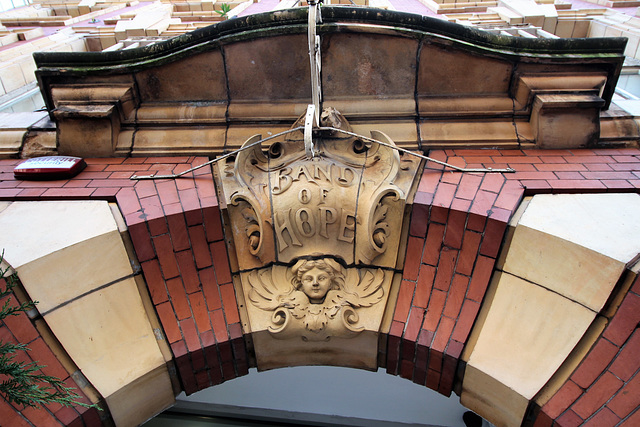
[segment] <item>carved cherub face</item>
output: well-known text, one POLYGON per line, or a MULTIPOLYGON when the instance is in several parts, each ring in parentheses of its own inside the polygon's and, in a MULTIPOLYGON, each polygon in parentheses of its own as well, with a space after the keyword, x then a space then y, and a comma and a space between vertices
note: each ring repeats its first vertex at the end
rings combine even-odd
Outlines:
POLYGON ((300 279, 302 291, 308 296, 311 303, 321 303, 332 286, 332 274, 317 267, 313 267, 313 268, 304 273, 300 279))
POLYGON ((322 304, 328 292, 333 289, 340 289, 341 267, 335 261, 328 259, 319 259, 317 260, 301 260, 292 268, 294 275, 293 283, 296 289, 300 290, 309 298, 309 302, 313 304, 322 304))

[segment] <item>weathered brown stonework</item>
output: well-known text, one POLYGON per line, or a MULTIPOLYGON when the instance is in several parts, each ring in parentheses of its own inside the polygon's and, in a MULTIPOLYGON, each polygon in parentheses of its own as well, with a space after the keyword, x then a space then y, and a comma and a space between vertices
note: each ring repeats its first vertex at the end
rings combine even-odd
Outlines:
MULTIPOLYGON (((316 29, 321 38, 322 106, 337 108, 349 119, 355 131, 367 134, 371 128, 385 132, 398 146, 414 149, 463 146, 525 148, 554 148, 583 147, 606 143, 627 144, 637 141, 635 126, 618 126, 614 140, 608 132, 601 138, 600 114, 609 105, 623 60, 624 39, 528 39, 497 36, 432 18, 395 12, 339 7, 322 7, 323 23, 316 29), (549 120, 549 114, 562 120, 549 120), (577 119, 579 126, 569 125, 577 119)), ((116 155, 212 155, 239 148, 252 134, 270 135, 287 129, 305 110, 311 95, 305 9, 291 9, 230 20, 147 48, 101 53, 35 53, 39 80, 50 113, 58 125, 58 147, 66 154, 103 156, 116 155)), ((633 122, 632 117, 618 118, 618 122, 633 122)))

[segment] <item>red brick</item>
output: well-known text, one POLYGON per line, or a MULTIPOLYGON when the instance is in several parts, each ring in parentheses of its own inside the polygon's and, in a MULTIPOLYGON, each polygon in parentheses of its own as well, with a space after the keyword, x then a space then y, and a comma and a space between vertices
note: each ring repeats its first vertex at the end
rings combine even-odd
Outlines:
POLYGON ((420 267, 420 271, 418 279, 414 298, 413 305, 417 307, 426 308, 430 296, 433 283, 435 276, 435 267, 430 266, 422 264, 420 267))
POLYGON ((480 190, 476 196, 472 204, 470 212, 482 216, 488 216, 492 208, 497 197, 496 193, 480 190))
POLYGON ((609 364, 618 352, 618 347, 604 339, 599 339, 575 372, 572 374, 571 379, 578 385, 586 390, 606 369, 609 364))
POLYGON ((207 241, 210 242, 221 240, 224 238, 222 227, 219 207, 208 207, 202 210, 203 215, 207 241))
POLYGON ((434 194, 439 183, 442 175, 442 171, 437 171, 425 169, 423 173, 418 187, 418 191, 423 193, 434 194))
POLYGON ((441 185, 443 184, 442 183, 453 184, 457 186, 458 186, 463 175, 461 172, 449 171, 445 171, 447 172, 444 172, 441 179, 441 185))
POLYGON ((202 282, 202 287, 206 300, 207 305, 210 311, 218 309, 222 307, 222 303, 220 297, 218 285, 216 281, 214 272, 212 268, 207 268, 199 272, 200 279, 202 282))
POLYGON ((618 424, 621 420, 616 415, 607 408, 604 408, 601 410, 584 424, 585 427, 612 427, 618 424))
POLYGON ((452 335, 452 339, 465 344, 469 334, 477 316, 480 307, 480 303, 466 299, 463 304, 456 326, 452 335))
POLYGON ((485 227, 486 220, 486 216, 482 216, 474 213, 469 213, 467 221, 467 229, 477 232, 483 232, 485 227))
POLYGON ((431 265, 436 266, 439 258, 444 236, 445 228, 443 225, 431 223, 428 229, 424 250, 424 254, 422 254, 422 262, 431 265))
POLYGON ((227 324, 224 318, 224 314, 222 309, 218 309, 209 313, 212 324, 217 343, 228 342, 229 338, 227 327, 227 324))
POLYGON ((412 380, 413 376, 414 366, 413 362, 408 360, 402 360, 400 366, 400 376, 405 379, 412 380))
POLYGON ((96 190, 92 188, 61 188, 59 189, 55 188, 46 190, 42 195, 42 197, 51 198, 77 199, 83 199, 87 198, 96 190))
POLYGON ((227 253, 227 249, 226 245, 224 241, 218 241, 210 244, 211 256, 212 254, 214 268, 218 282, 219 283, 226 283, 231 282, 231 275, 227 253))
POLYGON ((624 383, 609 372, 605 372, 572 407, 572 410, 583 419, 586 419, 599 410, 605 402, 609 400, 622 386, 624 383))
POLYGON ((156 259, 141 263, 141 264, 148 289, 155 306, 168 300, 168 295, 158 261, 156 259))
MULTIPOLYGON (((39 337, 39 333, 35 328, 26 314, 22 312, 18 312, 16 315, 8 316, 3 319, 6 325, 18 341, 26 344, 39 337)), ((13 296, 8 305, 12 307, 17 307, 18 303, 13 296)), ((3 300, 2 304, 6 303, 3 300)))
POLYGON ((400 290, 398 294, 398 298, 396 304, 394 315, 394 320, 402 322, 406 322, 409 312, 415 289, 415 285, 412 281, 404 280, 401 283, 400 290))
POLYGON ((455 197, 451 205, 451 210, 458 211, 466 213, 468 213, 469 209, 471 205, 471 201, 462 199, 455 197))
POLYGON ((406 254, 405 258, 404 267, 403 278, 410 280, 417 280, 424 242, 425 240, 414 237, 409 236, 408 241, 406 254))
POLYGON ((31 407, 28 407, 21 410, 22 415, 28 419, 32 423, 36 426, 45 426, 49 427, 56 426, 62 426, 62 424, 53 417, 54 416, 44 409, 31 407))
POLYGON ((568 380, 553 396, 543 407, 542 410, 550 417, 554 419, 558 417, 576 401, 582 394, 583 390, 571 380, 568 380))
POLYGON ((184 287, 181 278, 177 277, 166 281, 166 285, 169 293, 174 310, 178 319, 181 320, 186 318, 191 317, 191 312, 184 287))
POLYGON ((444 183, 440 183, 434 196, 433 205, 445 208, 449 208, 454 197, 457 187, 457 185, 444 183))
POLYGON ((469 278, 455 273, 448 295, 443 313, 444 315, 454 319, 458 317, 469 283, 469 278))
POLYGON ((631 377, 640 367, 640 357, 637 356, 640 354, 640 330, 636 329, 632 336, 624 345, 612 364, 609 369, 616 376, 624 381, 628 381, 631 377))
POLYGON ((535 166, 538 171, 553 172, 574 172, 587 171, 587 168, 583 164, 577 163, 555 163, 547 162, 544 164, 536 164, 535 166))
POLYGON ((551 187, 552 189, 557 190, 605 190, 606 186, 599 181, 593 180, 548 180, 547 182, 551 187))
POLYGON ((494 204, 497 207, 502 208, 509 211, 514 211, 517 207, 522 199, 524 192, 524 187, 519 182, 509 181, 507 183, 499 194, 494 204))
POLYGON ((635 189, 634 185, 628 181, 624 180, 603 180, 602 182, 608 189, 612 190, 616 190, 635 189))
POLYGON ((624 299, 622 304, 605 330, 603 336, 611 341, 618 346, 622 346, 637 326, 640 321, 640 296, 636 295, 633 293, 628 293, 624 299))
POLYGON ((443 309, 446 299, 447 293, 434 289, 431 296, 425 317, 423 325, 423 329, 430 331, 435 331, 443 309))
POLYGON ((462 178, 456 194, 456 197, 468 200, 473 200, 480 185, 483 179, 482 175, 476 175, 469 173, 464 174, 462 178))
POLYGON ((116 195, 117 204, 124 216, 141 211, 141 206, 135 191, 131 188, 121 188, 116 195))
POLYGON ((69 376, 69 374, 42 338, 37 339, 29 344, 31 356, 39 365, 43 366, 42 372, 48 375, 60 378, 65 378, 69 376))
POLYGON ((587 179, 592 180, 625 180, 634 179, 638 178, 631 172, 627 171, 614 171, 608 172, 607 170, 602 172, 584 172, 580 173, 587 179))
POLYGON ((437 391, 440 379, 440 373, 437 371, 429 369, 427 372, 427 376, 425 386, 433 390, 437 391))
POLYGON ((189 352, 194 352, 201 349, 201 345, 194 321, 192 318, 187 318, 180 321, 180 327, 184 335, 186 344, 189 352))
POLYGON ((430 211, 429 223, 436 223, 445 225, 447 221, 450 207, 431 206, 430 211))
POLYGON ((456 269, 457 272, 468 276, 471 276, 474 264, 477 257, 481 238, 481 234, 469 230, 465 230, 464 239, 462 245, 462 249, 458 257, 456 269))
POLYGON ((552 427, 553 423, 553 419, 543 412, 539 412, 532 427, 552 427))
POLYGON ((85 161, 89 166, 92 165, 105 165, 118 164, 122 164, 124 160, 124 158, 86 158, 85 161))
POLYGON ((455 372, 457 364, 457 360, 449 357, 444 359, 443 368, 438 388, 438 392, 443 395, 447 397, 451 395, 453 384, 455 377, 455 372))
POLYGON ((204 230, 202 225, 189 227, 189 234, 192 247, 197 268, 200 269, 208 267, 212 265, 211 254, 205 237, 204 230))
POLYGON ((620 427, 636 427, 640 425, 640 410, 636 409, 636 411, 621 424, 620 423, 620 427))
POLYGON ((492 274, 495 262, 495 259, 479 255, 477 259, 473 272, 468 291, 467 296, 470 299, 478 302, 482 301, 492 274))
POLYGON ((409 315, 404 334, 404 339, 408 340, 414 343, 416 342, 424 317, 425 310, 417 307, 413 307, 409 315))
POLYGON ((433 348, 430 351, 429 361, 428 368, 439 373, 442 371, 443 357, 443 353, 439 351, 434 351, 433 348))
POLYGON ((185 222, 183 214, 176 214, 165 217, 169 228, 169 230, 174 250, 176 252, 187 249, 191 248, 188 231, 185 222))
POLYGON ((82 427, 83 425, 80 414, 71 407, 63 407, 54 413, 54 415, 64 426, 78 425, 82 427), (75 420, 79 421, 79 424, 72 424, 75 420))
POLYGON ((583 419, 579 417, 576 413, 571 410, 568 410, 560 417, 555 421, 559 427, 577 427, 583 424, 583 419))
POLYGON ((585 164, 586 168, 590 171, 595 172, 604 172, 613 171, 613 170, 609 164, 601 163, 592 163, 588 164, 585 164))
POLYGON ((421 205, 414 203, 411 216, 410 229, 410 235, 415 236, 419 238, 424 238, 426 234, 428 224, 429 210, 429 206, 421 205))
POLYGON ((574 172, 561 171, 557 172, 554 172, 557 178, 557 179, 572 180, 578 179, 583 179, 583 176, 578 172, 574 172))
POLYGON ((156 307, 157 312, 163 327, 166 336, 169 343, 172 344, 182 339, 182 335, 180 331, 176 317, 172 307, 170 303, 166 302, 161 304, 156 307))
POLYGON ((176 184, 174 180, 168 180, 166 181, 156 182, 156 187, 162 204, 166 205, 180 202, 177 189, 176 184))
POLYGON ((451 334, 455 325, 455 320, 448 317, 442 316, 439 323, 433 343, 431 349, 440 352, 444 352, 447 345, 451 336, 451 334))
POLYGON ((505 222, 489 219, 486 226, 480 249, 480 254, 494 258, 496 258, 501 245, 506 227, 506 223, 505 222))
POLYGON ((454 249, 450 249, 447 247, 443 247, 441 252, 435 279, 434 284, 434 288, 447 292, 450 287, 453 276, 458 253, 458 251, 454 249))
POLYGON ((93 199, 106 200, 110 202, 116 202, 116 197, 117 193, 122 189, 118 188, 97 188, 91 195, 92 200, 93 199))
POLYGON ((211 175, 204 175, 200 176, 194 177, 194 179, 199 197, 201 200, 207 198, 216 198, 216 194, 213 180, 211 175))
POLYGON ((233 285, 234 284, 228 283, 219 286, 221 298, 222 298, 223 307, 226 319, 228 324, 238 323, 240 320, 238 311, 237 306, 237 302, 233 285))
POLYGON ((186 292, 189 294, 200 290, 200 279, 197 272, 191 250, 184 250, 186 251, 179 252, 175 254, 178 265, 180 270, 180 274, 183 280, 186 292))
POLYGON ((461 248, 463 235, 466 224, 467 213, 451 209, 449 212, 444 239, 444 244, 452 248, 459 249, 461 248))
POLYGON ((188 226, 202 224, 202 214, 201 207, 195 187, 177 191, 181 200, 180 201, 184 211, 188 226))
POLYGON ((89 185, 88 183, 88 187, 132 187, 137 183, 133 180, 125 179, 93 179, 89 185))
POLYGON ((175 256, 169 235, 165 234, 152 238, 161 267, 164 279, 170 279, 179 275, 179 271, 175 256))
POLYGON ((142 262, 149 260, 155 257, 155 251, 151 241, 151 236, 150 236, 145 223, 140 223, 133 225, 129 225, 129 233, 137 256, 139 261, 142 262))
POLYGON ((198 330, 200 334, 205 331, 211 330, 211 325, 210 325, 208 312, 204 297, 202 292, 192 293, 188 296, 191 308, 198 330))
POLYGON ((615 396, 612 400, 607 403, 607 407, 613 411, 619 418, 624 418, 637 408, 640 407, 640 376, 638 374, 625 385, 615 396))
POLYGON ((396 337, 402 337, 404 332, 405 325, 404 321, 392 321, 392 324, 390 329, 389 336, 396 337))
POLYGON ((19 196, 20 198, 31 199, 39 199, 42 194, 47 190, 45 189, 39 189, 35 188, 33 189, 25 189, 19 192, 19 196))
POLYGON ((445 359, 451 359, 458 360, 464 348, 464 344, 454 340, 450 339, 447 346, 445 353, 445 359))

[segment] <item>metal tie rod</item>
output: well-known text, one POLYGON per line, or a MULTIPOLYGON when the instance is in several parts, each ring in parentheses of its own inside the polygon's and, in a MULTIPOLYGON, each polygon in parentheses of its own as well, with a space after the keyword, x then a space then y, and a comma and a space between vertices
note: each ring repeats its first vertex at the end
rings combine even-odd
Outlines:
MULTIPOLYGON (((381 145, 413 156, 445 166, 460 172, 493 173, 512 173, 516 171, 511 168, 502 169, 484 168, 463 168, 399 147, 378 140, 340 129, 331 127, 318 127, 317 130, 335 131, 381 145)), ((161 179, 175 179, 201 168, 232 156, 240 152, 278 137, 301 130, 304 131, 305 126, 299 126, 262 139, 216 158, 197 166, 176 174, 166 175, 152 175, 142 176, 134 175, 129 178, 132 180, 161 179)))

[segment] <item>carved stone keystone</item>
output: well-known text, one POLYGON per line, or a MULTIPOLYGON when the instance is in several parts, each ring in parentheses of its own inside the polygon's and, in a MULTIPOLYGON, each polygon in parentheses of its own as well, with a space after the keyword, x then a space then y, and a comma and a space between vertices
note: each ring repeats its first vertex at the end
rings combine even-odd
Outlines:
MULTIPOLYGON (((420 161, 411 155, 400 156, 393 142, 384 133, 373 131, 370 137, 385 144, 351 136, 335 130, 316 130, 313 137, 314 156, 306 156, 302 131, 297 131, 272 144, 265 150, 258 144, 218 163, 217 179, 223 211, 232 231, 232 249, 237 261, 236 272, 240 276, 238 296, 244 298, 245 332, 252 334, 259 368, 264 369, 308 363, 315 364, 339 364, 372 369, 376 369, 377 337, 397 266, 405 207, 420 161)), ((321 125, 351 131, 345 118, 333 109, 326 109, 321 116, 321 125)), ((258 135, 247 140, 244 146, 254 144, 262 138, 258 135)))

